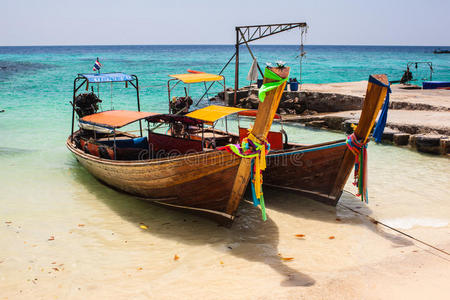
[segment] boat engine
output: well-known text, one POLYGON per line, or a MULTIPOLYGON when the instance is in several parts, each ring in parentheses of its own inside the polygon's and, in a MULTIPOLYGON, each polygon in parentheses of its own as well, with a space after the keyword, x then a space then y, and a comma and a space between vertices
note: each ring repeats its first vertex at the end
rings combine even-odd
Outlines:
POLYGON ((91 92, 92 93, 86 93, 80 94, 76 96, 74 106, 79 118, 96 113, 98 110, 98 103, 102 102, 95 94, 91 92))
POLYGON ((184 97, 173 97, 171 102, 170 103, 170 107, 171 113, 175 114, 179 114, 183 115, 189 112, 189 109, 193 102, 192 98, 188 96, 184 97))

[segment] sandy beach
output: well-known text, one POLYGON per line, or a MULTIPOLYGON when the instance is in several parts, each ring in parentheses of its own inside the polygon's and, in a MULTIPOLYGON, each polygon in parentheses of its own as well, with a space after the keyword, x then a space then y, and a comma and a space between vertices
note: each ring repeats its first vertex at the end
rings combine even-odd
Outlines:
MULTIPOLYGON (((230 230, 203 218, 162 208, 112 190, 96 181, 71 158, 70 163, 64 171, 64 175, 38 185, 31 179, 26 190, 17 182, 7 187, 7 197, 3 199, 0 233, 2 248, 0 252, 0 281, 1 299, 96 299, 103 298, 126 299, 163 299, 175 298, 240 299, 244 298, 265 299, 281 298, 290 299, 423 299, 427 297, 444 300, 450 292, 450 264, 448 256, 382 226, 373 224, 370 220, 339 205, 335 208, 286 192, 266 189, 266 195, 269 219, 263 223, 259 210, 247 202, 242 203, 237 221, 230 230), (66 186, 66 190, 54 190, 54 184, 66 186)), ((368 207, 347 191, 340 203, 363 214, 369 214, 374 218, 446 251, 450 252, 448 191, 450 187, 447 175, 450 165, 447 159, 434 157, 427 161, 420 160, 421 154, 393 147, 371 147, 370 200, 368 207), (435 183, 423 183, 421 176, 436 177, 435 183), (375 164, 380 155, 387 155, 384 165, 375 164), (388 171, 387 166, 395 160, 399 168, 388 171), (407 166, 416 161, 415 174, 407 166)), ((17 169, 9 174, 17 178, 24 175, 17 169)), ((354 188, 349 182, 345 189, 352 192, 354 188)), ((14 168, 12 161, 6 169, 14 168)))
MULTIPOLYGON (((270 0, 217 2, 211 1, 134 1, 129 3, 92 1, 3 1, 0 25, 0 87, 0 300, 71 299, 253 299, 364 300, 417 299, 448 300, 450 295, 450 90, 405 89, 393 84, 386 130, 381 143, 368 142, 366 157, 361 141, 369 134, 390 80, 399 82, 402 77, 419 86, 428 79, 450 82, 450 67, 448 39, 450 1, 427 4, 404 1, 288 1, 280 5, 270 0), (289 192, 263 186, 267 220, 248 190, 241 199, 249 173, 258 174, 258 166, 264 166, 267 130, 275 131, 271 154, 263 183, 288 187, 289 192), (352 171, 336 207, 300 195, 292 190, 335 204, 347 174, 354 165, 351 153, 362 152, 368 177, 361 174, 361 188, 368 186, 368 203, 358 198, 352 171), (238 118, 233 108, 218 107, 197 118, 174 116, 166 113, 184 112, 208 108, 211 104, 260 109, 258 121, 245 115, 238 118), (251 149, 237 166, 225 150, 239 151, 237 135, 243 136, 250 129, 251 149), (183 207, 235 221, 229 228, 212 220, 172 208, 183 207), (363 119, 358 120, 371 73, 376 79, 371 81, 363 119), (259 98, 257 85, 265 75, 266 98, 259 98), (290 163, 268 174, 278 160, 290 163), (276 71, 265 72, 266 65, 278 66, 276 71), (163 207, 134 195, 167 204, 163 207), (271 122, 276 109, 283 117, 271 122), (268 91, 289 82, 289 88, 268 91), (356 134, 349 133, 359 121, 356 134), (214 155, 226 159, 215 163, 214 155)), ((252 178, 258 191, 257 175, 252 178)))

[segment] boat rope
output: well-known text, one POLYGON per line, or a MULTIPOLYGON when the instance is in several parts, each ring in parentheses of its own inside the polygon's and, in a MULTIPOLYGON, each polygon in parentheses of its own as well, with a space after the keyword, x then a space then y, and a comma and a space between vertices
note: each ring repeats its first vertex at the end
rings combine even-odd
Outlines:
POLYGON ((254 206, 260 205, 262 213, 262 218, 265 222, 267 218, 262 188, 263 180, 262 172, 266 169, 266 156, 270 150, 270 145, 266 139, 262 140, 258 138, 251 133, 249 128, 249 135, 242 140, 241 144, 229 144, 223 147, 216 148, 219 150, 224 150, 245 159, 251 159, 251 186, 254 206))
POLYGON ((367 141, 359 141, 354 133, 347 138, 347 146, 351 152, 355 154, 355 159, 354 180, 353 184, 358 187, 358 192, 357 196, 361 197, 361 201, 368 203, 367 178, 367 141))
MULTIPOLYGON (((387 87, 387 91, 385 100, 383 104, 382 109, 374 130, 373 136, 376 143, 380 143, 381 141, 385 126, 386 126, 387 116, 389 105, 390 98, 389 96, 392 91, 391 92, 390 84, 386 85, 380 82, 377 82, 378 85, 383 85, 381 86, 387 87)), ((372 76, 371 78, 370 76, 369 81, 370 83, 372 76)))
POLYGON ((311 152, 314 151, 318 151, 333 148, 343 146, 347 145, 346 144, 346 142, 342 142, 333 144, 329 145, 326 145, 318 147, 309 148, 307 149, 302 149, 288 152, 276 153, 272 153, 267 156, 272 157, 278 157, 292 155, 303 153, 311 152))
POLYGON ((300 54, 296 57, 299 57, 299 76, 300 74, 299 79, 300 85, 303 84, 302 75, 302 67, 303 59, 305 58, 306 54, 306 53, 304 50, 304 40, 307 33, 308 26, 304 27, 300 27, 300 54))
MULTIPOLYGON (((390 229, 411 239, 427 246, 433 249, 446 255, 450 256, 450 253, 444 250, 430 244, 404 232, 391 226, 379 221, 372 217, 359 211, 340 203, 336 204, 342 207, 353 212, 363 216, 369 219, 373 224, 378 225, 378 224, 390 229)), ((349 193, 355 196, 357 196, 356 195, 348 191, 347 192, 349 193)), ((450 262, 448 259, 441 257, 442 258, 450 262)))

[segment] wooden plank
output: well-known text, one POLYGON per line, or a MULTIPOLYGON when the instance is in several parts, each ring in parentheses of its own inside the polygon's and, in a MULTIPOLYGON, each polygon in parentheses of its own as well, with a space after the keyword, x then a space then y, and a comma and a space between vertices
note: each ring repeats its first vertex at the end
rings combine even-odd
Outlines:
MULTIPOLYGON (((286 81, 277 88, 267 93, 264 102, 259 104, 258 111, 252 131, 252 134, 259 139, 265 139, 269 131, 283 92, 286 84, 286 81)), ((230 215, 234 215, 242 198, 250 178, 251 159, 242 159, 234 182, 230 198, 228 202, 226 212, 230 215)), ((268 68, 282 78, 288 78, 290 67, 286 67, 284 68, 268 68)), ((274 81, 264 77, 264 83, 270 82, 274 81)))

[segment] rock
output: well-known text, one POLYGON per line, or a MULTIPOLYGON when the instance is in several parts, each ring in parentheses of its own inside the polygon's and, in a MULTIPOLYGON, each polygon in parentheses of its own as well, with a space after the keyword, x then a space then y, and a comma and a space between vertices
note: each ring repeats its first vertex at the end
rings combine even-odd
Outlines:
POLYGON ((258 97, 258 89, 253 89, 249 91, 249 95, 256 95, 254 96, 258 97))
POLYGON ((253 109, 253 107, 252 103, 248 102, 244 104, 246 105, 242 106, 249 109, 253 109))
POLYGON ((317 111, 309 110, 310 109, 305 109, 302 113, 301 115, 314 115, 318 114, 317 111))
POLYGON ((358 125, 359 120, 357 119, 347 119, 341 123, 341 128, 339 128, 347 134, 351 134, 355 131, 354 130, 352 125, 358 125))
POLYGON ((328 128, 335 130, 339 130, 341 129, 341 125, 344 120, 344 118, 343 117, 333 116, 326 116, 324 119, 326 123, 328 128))
MULTIPOLYGON (((233 106, 234 104, 234 90, 230 90, 232 91, 227 91, 225 94, 224 102, 230 106, 233 106)), ((240 99, 248 97, 249 93, 249 91, 247 90, 238 90, 237 93, 237 99, 236 103, 240 103, 239 102, 240 99)))
POLYGON ((248 102, 259 104, 260 100, 259 100, 258 96, 257 96, 253 94, 252 94, 247 98, 246 98, 248 102))
POLYGON ((409 141, 410 135, 405 133, 397 133, 393 135, 393 141, 395 145, 403 146, 404 145, 408 145, 409 141))
POLYGON ((296 114, 296 113, 295 109, 289 108, 285 108, 286 112, 289 114, 296 114))
POLYGON ((294 108, 296 112, 296 114, 302 114, 306 109, 306 107, 300 104, 294 104, 294 108))
POLYGON ((304 124, 307 126, 313 127, 317 128, 326 127, 327 123, 326 121, 322 120, 314 120, 316 121, 311 121, 304 124))
POLYGON ((440 136, 430 135, 415 135, 410 137, 410 143, 420 152, 430 153, 435 154, 440 154, 441 152, 441 138, 440 136))
POLYGON ((447 137, 440 140, 441 151, 441 154, 446 155, 450 153, 450 138, 447 137))
POLYGON ((313 110, 320 112, 334 112, 348 110, 358 110, 362 108, 362 97, 359 97, 346 95, 331 93, 307 92, 300 92, 299 97, 306 105, 308 109, 313 110))
POLYGON ((278 111, 279 114, 287 114, 285 109, 281 108, 279 108, 278 111))
POLYGON ((393 140, 394 134, 399 133, 397 130, 392 129, 388 127, 386 127, 383 132, 381 140, 382 139, 384 141, 388 141, 392 142, 393 140))
POLYGON ((294 108, 295 102, 294 104, 294 99, 289 99, 287 100, 286 100, 280 103, 280 107, 292 109, 294 108))

